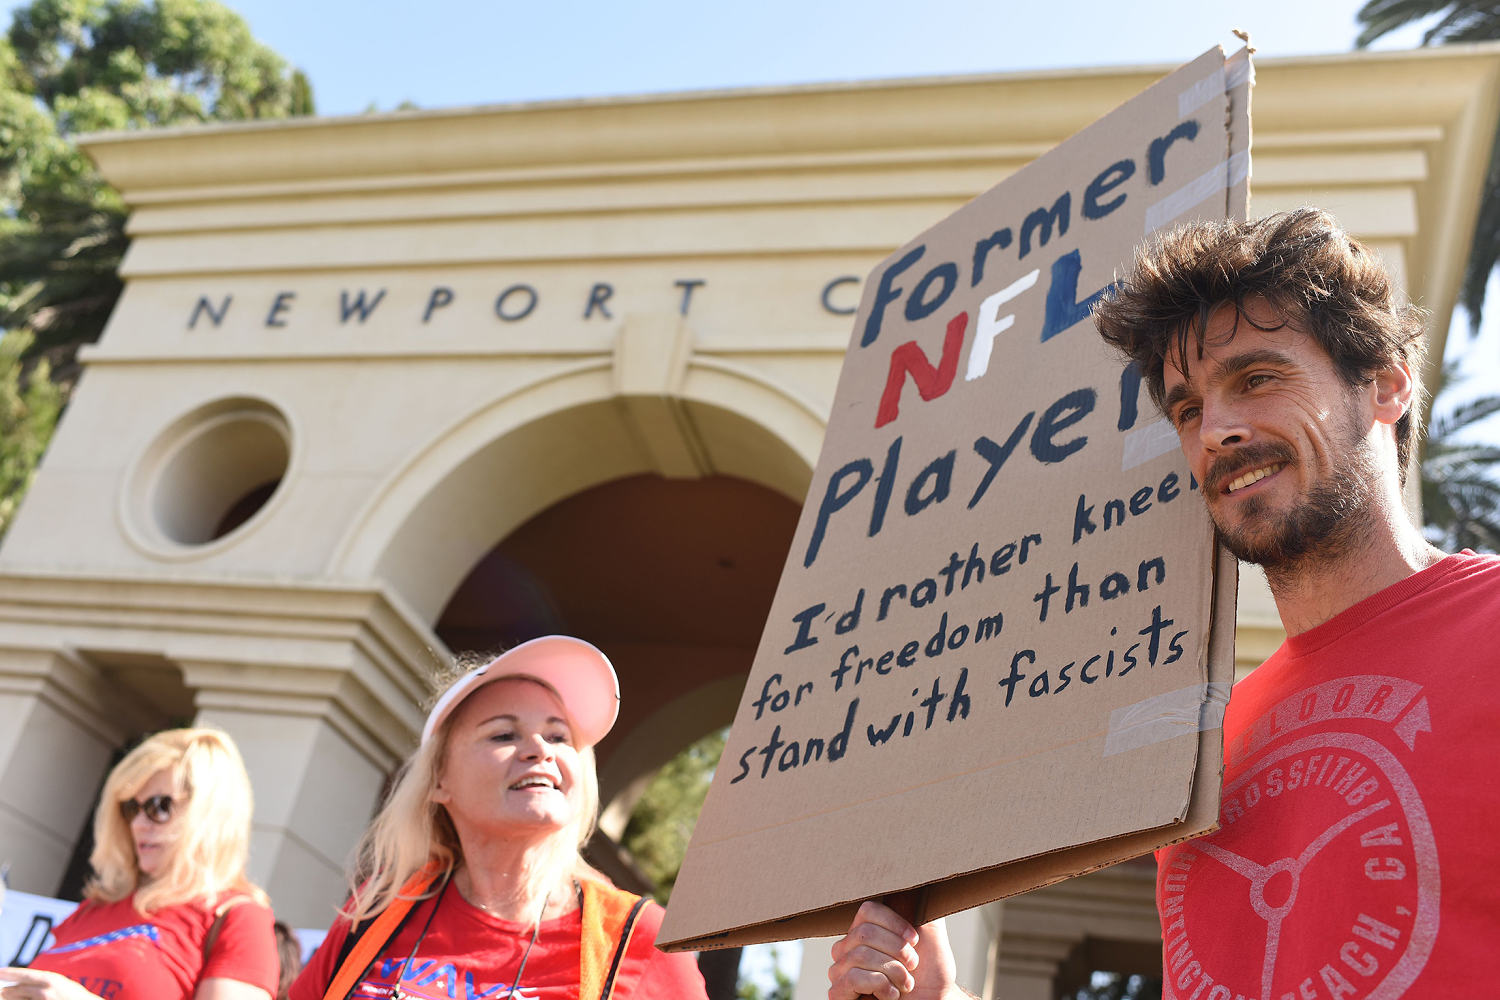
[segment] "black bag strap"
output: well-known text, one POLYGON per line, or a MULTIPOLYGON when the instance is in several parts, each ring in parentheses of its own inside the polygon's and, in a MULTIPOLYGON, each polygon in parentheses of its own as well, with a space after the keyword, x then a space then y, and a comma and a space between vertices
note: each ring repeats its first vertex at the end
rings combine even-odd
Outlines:
POLYGON ((205 966, 222 931, 225 920, 229 911, 241 903, 248 902, 250 897, 242 896, 236 896, 222 902, 215 910, 215 918, 205 937, 202 949, 203 962, 205 966))
MULTIPOLYGON (((360 938, 368 931, 374 920, 373 915, 360 921, 349 929, 342 943, 333 966, 335 970, 341 968, 349 956, 353 948, 360 938)), ((399 932, 400 925, 396 928, 399 932)))
MULTIPOLYGON (((353 949, 358 942, 366 933, 374 922, 378 913, 360 921, 350 929, 339 949, 336 961, 332 967, 336 975, 338 970, 342 969, 353 949)), ((399 935, 417 907, 409 908, 392 930, 387 940, 392 940, 399 935)))
POLYGON ((638 916, 647 902, 643 896, 635 902, 627 916, 603 986, 599 1000, 610 1000, 618 971, 630 942, 638 916))
MULTIPOLYGON (((390 905, 405 905, 394 925, 380 922, 391 912, 390 906, 351 927, 341 945, 331 978, 324 991, 325 1000, 338 984, 347 964, 361 941, 379 923, 380 939, 371 939, 374 949, 364 967, 357 970, 344 995, 345 1000, 351 995, 359 978, 377 958, 384 947, 400 933, 422 901, 421 896, 407 900, 397 900, 390 905)), ((426 923, 418 939, 418 944, 425 937, 452 876, 452 870, 448 869, 441 874, 442 887, 428 914, 426 923)), ((410 889, 414 892, 425 892, 434 883, 427 867, 410 878, 402 890, 410 889)))

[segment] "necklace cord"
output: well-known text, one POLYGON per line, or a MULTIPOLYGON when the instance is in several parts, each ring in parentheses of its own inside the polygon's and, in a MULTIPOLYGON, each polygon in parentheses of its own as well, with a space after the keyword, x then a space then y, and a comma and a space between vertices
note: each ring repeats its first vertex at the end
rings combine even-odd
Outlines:
MULTIPOLYGON (((397 975, 391 1000, 402 1000, 406 995, 400 986, 426 937, 431 925, 451 883, 452 871, 444 875, 443 884, 438 893, 410 953, 403 962, 397 975)), ((539 935, 540 925, 550 904, 551 891, 545 896, 533 928, 533 932, 521 958, 513 983, 505 994, 506 998, 514 997, 519 989, 521 981, 527 962, 539 935)))
POLYGON ((451 882, 452 870, 450 869, 444 876, 442 885, 436 897, 410 953, 403 962, 398 972, 391 1000, 402 1000, 406 996, 400 985, 405 978, 411 964, 415 959, 417 952, 428 933, 431 925, 451 882))
POLYGON ((539 935, 540 925, 550 902, 550 890, 544 900, 533 929, 533 933, 523 954, 515 976, 515 980, 506 996, 513 997, 519 989, 522 976, 533 947, 539 935))

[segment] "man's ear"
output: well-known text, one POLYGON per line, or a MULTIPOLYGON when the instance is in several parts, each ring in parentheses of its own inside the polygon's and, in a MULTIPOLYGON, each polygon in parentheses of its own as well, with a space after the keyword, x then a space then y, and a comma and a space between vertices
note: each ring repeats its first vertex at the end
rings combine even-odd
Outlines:
POLYGON ((1392 362, 1374 375, 1374 415, 1379 422, 1394 426, 1411 408, 1415 403, 1416 387, 1409 363, 1404 360, 1392 362))

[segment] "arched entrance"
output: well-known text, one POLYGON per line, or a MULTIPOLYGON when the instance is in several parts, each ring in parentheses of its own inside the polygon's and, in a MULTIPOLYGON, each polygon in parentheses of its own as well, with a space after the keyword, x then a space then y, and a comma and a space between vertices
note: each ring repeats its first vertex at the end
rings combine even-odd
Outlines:
POLYGON ((437 618, 436 632, 452 651, 498 649, 548 633, 577 634, 601 646, 615 663, 622 686, 622 710, 616 728, 598 749, 605 832, 616 837, 641 782, 680 749, 730 722, 754 654, 800 510, 795 502, 764 486, 728 475, 677 481, 646 473, 614 480, 571 495, 529 519, 477 560, 437 618))
POLYGON ((379 576, 453 652, 494 649, 554 631, 575 634, 597 643, 616 663, 622 686, 621 721, 598 750, 604 834, 617 840, 645 783, 673 755, 732 719, 787 552, 822 431, 822 419, 783 389, 717 362, 690 365, 675 394, 622 394, 598 365, 582 365, 493 402, 427 443, 384 485, 339 546, 346 572, 379 576))
POLYGON ((656 395, 619 394, 607 362, 583 363, 500 398, 420 445, 374 494, 340 541, 332 561, 338 576, 382 579, 421 619, 434 625, 475 564, 503 539, 532 518, 569 497, 604 483, 644 474, 688 482, 724 476, 751 482, 799 504, 807 488, 824 429, 823 416, 787 389, 721 362, 690 364, 677 390, 656 395))

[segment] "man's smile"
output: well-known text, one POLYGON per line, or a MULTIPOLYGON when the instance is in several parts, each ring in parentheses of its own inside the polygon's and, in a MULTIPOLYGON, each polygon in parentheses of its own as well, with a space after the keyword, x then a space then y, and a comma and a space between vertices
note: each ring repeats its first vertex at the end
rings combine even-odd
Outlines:
POLYGON ((1224 492, 1231 494, 1254 484, 1267 477, 1275 474, 1285 467, 1285 462, 1278 462, 1258 467, 1242 474, 1237 477, 1225 487, 1224 492))
POLYGON ((1205 498, 1231 496, 1277 474, 1293 464, 1294 456, 1290 447, 1278 442, 1263 442, 1240 447, 1220 455, 1204 470, 1205 498))

